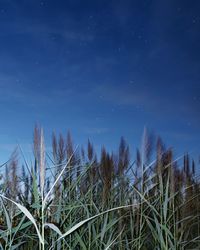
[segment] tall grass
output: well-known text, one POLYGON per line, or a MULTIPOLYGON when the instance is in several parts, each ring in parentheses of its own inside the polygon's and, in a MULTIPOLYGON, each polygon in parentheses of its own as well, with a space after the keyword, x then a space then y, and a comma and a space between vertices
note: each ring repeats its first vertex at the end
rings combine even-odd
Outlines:
POLYGON ((131 162, 129 148, 125 140, 121 137, 118 154, 109 153, 103 147, 99 161, 92 144, 89 140, 86 152, 82 147, 81 154, 78 148, 74 148, 71 136, 68 132, 66 141, 62 135, 58 137, 53 133, 52 138, 52 154, 45 153, 45 145, 43 131, 40 127, 36 127, 34 131, 34 153, 35 163, 30 165, 25 161, 20 173, 20 167, 16 150, 9 161, 3 166, 5 170, 1 177, 0 188, 0 249, 42 249, 81 249, 85 250, 132 249, 200 249, 200 182, 195 170, 195 164, 187 154, 175 160, 172 149, 165 149, 161 139, 157 139, 156 147, 154 152, 152 139, 145 130, 141 150, 137 150, 135 162, 131 162), (151 153, 157 156, 152 162, 151 153))

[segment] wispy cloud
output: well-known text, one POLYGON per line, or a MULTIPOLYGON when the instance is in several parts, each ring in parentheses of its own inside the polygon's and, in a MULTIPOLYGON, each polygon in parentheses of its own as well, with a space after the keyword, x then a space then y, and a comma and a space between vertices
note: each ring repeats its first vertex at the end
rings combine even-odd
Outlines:
POLYGON ((144 89, 142 90, 137 88, 131 87, 127 87, 127 85, 123 85, 123 84, 119 86, 111 85, 102 85, 98 86, 95 90, 96 94, 102 97, 102 99, 107 101, 112 102, 118 105, 133 106, 152 107, 156 107, 156 105, 162 100, 152 93, 147 90, 149 89, 144 89))
POLYGON ((161 134, 167 137, 173 138, 173 139, 182 141, 183 143, 183 141, 185 142, 192 141, 190 142, 199 141, 196 135, 195 133, 195 135, 191 133, 185 132, 186 133, 182 132, 175 131, 177 132, 172 131, 168 132, 164 132, 161 134))
POLYGON ((89 135, 95 134, 98 135, 104 134, 109 132, 110 130, 109 128, 103 127, 88 127, 83 129, 84 133, 88 134, 89 135))
POLYGON ((156 115, 161 115, 165 116, 167 114, 176 115, 176 120, 178 116, 179 117, 186 118, 186 116, 199 119, 193 115, 196 114, 197 116, 197 111, 194 107, 191 97, 187 98, 187 92, 183 95, 176 91, 172 92, 170 88, 168 89, 165 87, 159 86, 159 88, 146 85, 140 86, 139 85, 131 86, 130 87, 126 85, 103 84, 94 89, 95 95, 100 96, 102 100, 116 105, 120 105, 126 107, 138 108, 149 113, 156 115))
POLYGON ((26 82, 22 82, 15 77, 1 73, 0 74, 0 91, 1 97, 0 102, 8 103, 12 102, 12 104, 14 103, 23 104, 27 106, 45 106, 58 104, 56 105, 62 105, 71 95, 72 97, 73 90, 69 88, 59 88, 59 85, 55 88, 48 89, 48 93, 47 94, 43 87, 42 89, 42 85, 38 85, 35 89, 31 89, 29 85, 30 80, 26 82))
POLYGON ((6 30, 5 32, 0 34, 0 36, 13 35, 11 36, 20 35, 28 35, 34 37, 38 39, 38 42, 43 40, 46 36, 47 40, 46 41, 51 43, 54 39, 58 38, 62 38, 63 39, 68 43, 76 41, 87 42, 91 42, 94 40, 94 36, 95 34, 90 32, 86 29, 81 28, 76 25, 80 23, 76 20, 69 17, 64 17, 61 23, 60 23, 56 21, 52 25, 44 21, 42 22, 38 20, 33 20, 27 16, 26 18, 19 16, 18 20, 15 22, 7 21, 6 26, 6 30))

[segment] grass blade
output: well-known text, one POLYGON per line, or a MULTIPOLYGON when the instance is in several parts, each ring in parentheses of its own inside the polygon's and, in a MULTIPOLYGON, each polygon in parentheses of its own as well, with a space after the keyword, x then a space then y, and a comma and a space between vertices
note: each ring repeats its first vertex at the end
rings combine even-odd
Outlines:
POLYGON ((44 243, 43 241, 40 233, 35 220, 31 214, 25 207, 18 203, 8 198, 3 195, 0 194, 0 198, 1 197, 11 202, 17 206, 21 211, 21 212, 25 214, 26 216, 32 223, 34 225, 38 235, 39 239, 42 244, 44 243))

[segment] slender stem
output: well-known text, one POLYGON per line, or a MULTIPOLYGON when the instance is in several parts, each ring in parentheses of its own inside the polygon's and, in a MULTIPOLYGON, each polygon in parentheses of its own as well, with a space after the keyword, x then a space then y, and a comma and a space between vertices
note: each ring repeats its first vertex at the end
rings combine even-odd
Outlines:
POLYGON ((41 213, 42 219, 42 229, 41 227, 42 232, 41 233, 43 242, 42 243, 42 250, 45 250, 45 238, 44 225, 45 221, 44 220, 44 206, 45 208, 44 204, 44 200, 43 189, 42 192, 42 215, 41 213))

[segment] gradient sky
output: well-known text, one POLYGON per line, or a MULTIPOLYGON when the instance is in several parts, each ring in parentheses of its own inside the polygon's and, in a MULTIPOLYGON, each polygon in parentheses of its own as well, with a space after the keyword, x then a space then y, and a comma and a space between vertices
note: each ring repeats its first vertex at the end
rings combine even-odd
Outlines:
POLYGON ((191 151, 198 155, 200 151, 200 1, 172 0, 163 1, 137 0, 90 0, 41 1, 33 0, 0 0, 0 112, 1 116, 0 131, 0 159, 5 159, 17 143, 21 145, 24 151, 27 151, 32 138, 34 124, 37 122, 44 127, 48 146, 52 130, 65 133, 70 128, 75 144, 85 144, 88 137, 92 140, 98 151, 103 144, 109 148, 116 149, 122 134, 130 144, 133 151, 139 143, 144 126, 158 134, 162 137, 168 146, 173 146, 179 152, 191 151))

